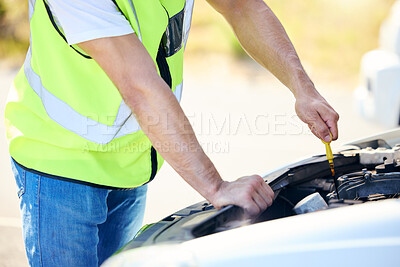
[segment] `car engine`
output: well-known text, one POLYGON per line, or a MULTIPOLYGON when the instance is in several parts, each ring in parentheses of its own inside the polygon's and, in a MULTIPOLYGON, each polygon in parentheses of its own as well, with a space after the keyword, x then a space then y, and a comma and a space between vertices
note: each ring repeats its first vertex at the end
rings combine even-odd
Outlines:
MULTIPOLYGON (((349 164, 338 168, 339 175, 333 178, 327 171, 325 175, 304 175, 302 179, 294 180, 287 182, 289 184, 275 191, 277 195, 274 205, 257 219, 258 222, 281 218, 293 215, 311 212, 319 210, 337 208, 350 205, 361 204, 370 201, 377 201, 392 198, 400 198, 400 144, 392 148, 387 145, 384 147, 367 147, 360 149, 360 147, 352 147, 335 155, 334 162, 339 162, 351 158, 358 158, 353 164, 349 164), (337 179, 338 189, 336 192, 333 179, 337 179), (321 200, 317 199, 314 194, 320 195, 321 200)), ((307 168, 320 168, 317 164, 310 164, 307 168)), ((291 176, 295 176, 294 172, 291 176)))
POLYGON ((275 192, 275 199, 272 205, 256 218, 249 219, 241 208, 234 206, 229 206, 217 211, 208 201, 202 201, 176 212, 154 224, 146 226, 139 232, 137 237, 126 246, 124 250, 145 246, 169 242, 177 243, 236 228, 247 225, 293 216, 302 216, 301 214, 323 210, 340 208, 352 205, 361 205, 366 202, 381 201, 393 198, 400 199, 400 145, 394 145, 400 142, 399 134, 396 132, 389 145, 384 139, 366 139, 346 145, 334 154, 335 177, 333 177, 326 155, 317 155, 288 165, 265 174, 264 179, 275 192), (336 179, 337 191, 334 185, 336 179))

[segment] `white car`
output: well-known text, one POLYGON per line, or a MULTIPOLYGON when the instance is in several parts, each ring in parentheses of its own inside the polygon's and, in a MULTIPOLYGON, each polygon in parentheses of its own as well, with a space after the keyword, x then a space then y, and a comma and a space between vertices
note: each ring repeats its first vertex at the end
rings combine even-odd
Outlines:
POLYGON ((400 262, 400 144, 400 128, 385 133, 360 140, 345 145, 334 154, 337 190, 325 155, 316 155, 267 173, 263 179, 275 190, 276 198, 273 205, 257 218, 249 220, 244 217, 241 209, 235 206, 230 206, 218 211, 206 201, 195 204, 177 212, 154 224, 145 226, 131 242, 104 263, 104 267, 125 266, 276 266, 282 267, 297 266, 372 266, 399 266, 400 262))
POLYGON ((363 56, 361 63, 361 85, 355 90, 355 97, 359 113, 365 117, 379 122, 387 127, 397 127, 400 123, 400 1, 397 1, 393 7, 390 16, 386 19, 381 28, 380 35, 380 48, 369 52, 363 56))

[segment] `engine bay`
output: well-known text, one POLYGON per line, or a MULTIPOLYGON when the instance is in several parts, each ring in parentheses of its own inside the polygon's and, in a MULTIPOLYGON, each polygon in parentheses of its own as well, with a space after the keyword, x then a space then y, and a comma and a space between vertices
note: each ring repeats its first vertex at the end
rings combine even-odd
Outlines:
MULTIPOLYGON (((364 147, 366 148, 355 147, 342 151, 335 155, 334 161, 339 162, 346 158, 356 158, 355 164, 348 164, 345 169, 340 164, 335 178, 331 177, 328 172, 324 175, 305 176, 297 182, 291 183, 276 191, 277 196, 274 204, 257 219, 256 222, 266 221, 309 212, 319 210, 337 208, 351 205, 360 204, 371 201, 378 201, 393 198, 400 198, 400 144, 391 148, 386 143, 385 147, 364 147), (319 194, 325 203, 320 204, 319 209, 315 208, 315 203, 309 197, 316 193, 319 194), (301 213, 296 213, 294 208, 300 204, 304 206, 301 213), (334 179, 337 180, 338 190, 335 190, 334 179)), ((314 168, 311 164, 308 168, 314 168)))
POLYGON ((124 250, 167 242, 182 242, 211 234, 236 228, 247 225, 269 221, 321 210, 334 209, 376 201, 383 201, 387 199, 400 199, 400 144, 399 132, 393 132, 390 140, 395 140, 388 144, 386 140, 377 138, 355 142, 343 147, 334 153, 335 176, 333 180, 332 173, 326 155, 317 155, 288 165, 268 173, 264 176, 264 180, 271 186, 275 193, 275 199, 273 205, 256 218, 248 219, 242 209, 236 206, 229 206, 217 211, 209 202, 205 201, 200 202, 176 212, 154 224, 146 226, 138 233, 137 237, 127 244, 124 250), (335 179, 338 187, 335 191, 335 179))

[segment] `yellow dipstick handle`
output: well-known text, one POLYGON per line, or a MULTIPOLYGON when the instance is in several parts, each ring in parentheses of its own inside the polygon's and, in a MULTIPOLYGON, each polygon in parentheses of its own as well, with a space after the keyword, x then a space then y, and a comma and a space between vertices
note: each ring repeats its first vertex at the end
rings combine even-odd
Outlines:
MULTIPOLYGON (((325 144, 327 160, 328 160, 332 174, 332 176, 336 176, 335 175, 333 160, 333 155, 330 144, 332 142, 330 141, 331 142, 326 142, 321 139, 321 141, 325 144)), ((330 134, 331 136, 331 141, 332 139, 332 134, 330 134)))
POLYGON ((321 139, 321 141, 325 144, 326 152, 326 156, 331 170, 332 176, 333 179, 336 192, 337 199, 340 199, 339 194, 339 187, 338 182, 335 176, 334 166, 333 159, 333 155, 330 144, 332 140, 332 134, 330 134, 331 138, 331 141, 327 142, 326 142, 321 139))

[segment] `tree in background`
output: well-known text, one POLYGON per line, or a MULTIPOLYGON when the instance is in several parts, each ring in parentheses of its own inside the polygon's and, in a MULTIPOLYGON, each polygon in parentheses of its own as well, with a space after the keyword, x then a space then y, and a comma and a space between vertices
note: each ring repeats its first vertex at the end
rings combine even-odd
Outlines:
POLYGON ((23 58, 28 46, 29 40, 28 0, 0 0, 0 57, 2 58, 6 57, 8 58, 12 57, 19 61, 23 58))

